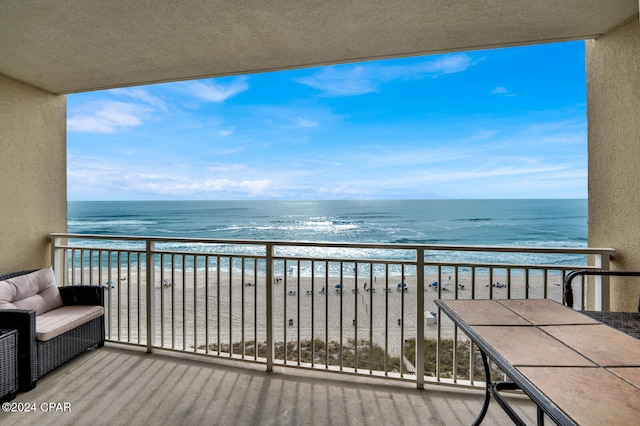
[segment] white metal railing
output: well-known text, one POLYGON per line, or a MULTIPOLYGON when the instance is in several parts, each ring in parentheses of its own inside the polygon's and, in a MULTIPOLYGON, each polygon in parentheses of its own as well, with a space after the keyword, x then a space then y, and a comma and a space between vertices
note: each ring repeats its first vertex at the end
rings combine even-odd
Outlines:
MULTIPOLYGON (((446 318, 440 321, 433 301, 438 298, 551 298, 562 302, 562 281, 569 270, 586 268, 588 255, 593 268, 608 269, 613 250, 589 248, 552 248, 328 243, 88 235, 51 233, 53 264, 60 284, 98 284, 106 286, 106 336, 110 341, 143 346, 149 351, 160 348, 263 363, 269 371, 276 365, 327 370, 411 380, 420 388, 428 381, 474 385, 475 375, 479 377, 477 353, 446 318), (544 257, 545 263, 486 262, 494 253, 501 258, 544 257), (484 261, 443 261, 448 257, 472 257, 482 253, 484 261), (329 248, 340 251, 341 256, 322 256, 329 248), (567 257, 574 257, 576 261, 567 263, 567 257)), ((582 307, 587 296, 583 280, 575 294, 582 307)), ((608 284, 605 276, 596 289, 605 295, 608 284)), ((595 296, 601 306, 608 301, 599 294, 595 296)))

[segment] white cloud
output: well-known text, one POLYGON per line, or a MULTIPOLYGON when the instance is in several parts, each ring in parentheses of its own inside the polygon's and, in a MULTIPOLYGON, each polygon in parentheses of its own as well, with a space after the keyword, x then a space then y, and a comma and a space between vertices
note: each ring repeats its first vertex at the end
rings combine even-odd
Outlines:
POLYGON ((270 130, 279 129, 285 133, 287 139, 300 136, 304 132, 289 132, 293 129, 308 129, 317 128, 325 125, 325 124, 338 122, 344 119, 344 115, 337 114, 325 107, 321 106, 311 105, 304 103, 295 103, 285 106, 273 105, 261 106, 257 106, 252 109, 251 113, 255 118, 256 122, 264 123, 270 130))
POLYGON ((319 90, 328 96, 346 96, 359 95, 378 91, 379 85, 400 79, 417 79, 427 77, 436 77, 441 75, 455 73, 464 71, 475 64, 474 60, 467 54, 450 54, 412 64, 403 66, 380 63, 374 63, 362 65, 342 65, 322 68, 310 76, 297 79, 297 82, 319 90))
POLYGON ((248 167, 247 165, 239 164, 230 164, 228 165, 217 165, 208 167, 208 170, 215 173, 225 173, 242 170, 246 170, 248 167))
MULTIPOLYGON (((143 125, 147 121, 157 119, 160 113, 167 113, 169 109, 166 101, 161 97, 153 95, 150 91, 140 88, 121 88, 104 91, 101 95, 102 100, 89 102, 78 106, 71 105, 67 122, 69 132, 110 134, 124 132, 132 128, 143 125)), ((178 87, 186 87, 192 95, 205 100, 215 102, 221 102, 230 97, 247 89, 246 78, 238 78, 227 84, 208 81, 198 81, 177 83, 178 87)), ((195 123, 199 126, 220 127, 221 119, 214 117, 208 117, 205 123, 195 123)), ((211 131, 219 137, 227 137, 235 132, 232 126, 211 131)))
POLYGON ((510 96, 508 97, 514 96, 516 95, 504 87, 500 86, 498 86, 489 93, 496 95, 510 96))
POLYGON ((272 181, 268 179, 264 179, 244 180, 236 181, 229 179, 207 179, 203 184, 198 183, 195 187, 207 190, 214 190, 218 191, 222 190, 226 191, 231 188, 245 190, 252 194, 257 193, 261 193, 272 185, 272 181))
POLYGON ((229 98, 247 90, 248 90, 247 77, 239 77, 228 83, 218 82, 214 80, 207 80, 184 82, 182 84, 190 94, 205 101, 218 103, 223 102, 229 98))
POLYGON ((116 95, 129 97, 130 98, 141 101, 145 103, 154 108, 160 109, 165 112, 167 111, 167 106, 164 100, 156 96, 154 96, 147 91, 143 89, 139 88, 119 88, 106 91, 106 93, 112 93, 116 95))
POLYGON ((153 95, 141 88, 119 88, 102 92, 102 100, 88 102, 79 106, 71 106, 67 123, 69 132, 88 133, 100 133, 105 134, 118 133, 142 125, 146 121, 152 119, 158 111, 167 112, 168 108, 165 102, 162 98, 153 95), (120 99, 129 98, 125 101, 120 99))
POLYGON ((238 153, 246 151, 246 148, 240 145, 235 145, 237 146, 229 147, 218 147, 216 153, 219 155, 224 156, 238 154, 238 153))
POLYGON ((311 128, 316 127, 320 124, 316 121, 305 118, 298 118, 295 122, 295 127, 300 128, 311 128))
POLYGON ((135 191, 162 197, 170 196, 183 198, 204 197, 218 198, 227 197, 230 193, 239 198, 260 196, 269 192, 274 182, 268 179, 242 179, 224 178, 200 180, 188 175, 159 175, 144 173, 129 174, 126 179, 136 183, 131 192, 135 191))
POLYGON ((468 54, 449 54, 438 57, 433 60, 429 60, 405 66, 393 66, 388 68, 398 76, 404 78, 421 78, 425 76, 436 76, 461 72, 465 71, 476 63, 468 54))
POLYGON ((233 128, 228 128, 230 129, 221 129, 217 131, 217 135, 221 137, 231 136, 230 135, 234 132, 233 128))
POLYGON ((301 78, 296 81, 300 83, 319 90, 330 96, 345 96, 358 95, 377 91, 377 85, 368 68, 363 66, 347 67, 342 66, 338 67, 333 67, 323 68, 312 76, 301 78))
POLYGON ((83 109, 87 112, 74 114, 68 118, 67 123, 69 132, 90 133, 100 133, 107 134, 119 132, 143 124, 144 118, 149 116, 151 112, 150 108, 137 104, 115 101, 101 101, 88 104, 83 109))
POLYGON ((349 199, 353 198, 358 199, 369 198, 376 194, 378 187, 377 185, 371 185, 368 181, 356 182, 356 185, 339 184, 332 187, 324 186, 317 188, 317 194, 320 194, 324 197, 343 199, 349 199), (370 184, 373 188, 367 188, 370 184))
POLYGON ((135 161, 131 163, 110 158, 81 157, 70 154, 68 162, 69 192, 70 199, 182 199, 270 197, 274 192, 275 181, 267 177, 262 173, 257 173, 247 166, 240 164, 222 164, 208 167, 195 164, 164 164, 162 173, 157 173, 158 164, 149 165, 135 161))

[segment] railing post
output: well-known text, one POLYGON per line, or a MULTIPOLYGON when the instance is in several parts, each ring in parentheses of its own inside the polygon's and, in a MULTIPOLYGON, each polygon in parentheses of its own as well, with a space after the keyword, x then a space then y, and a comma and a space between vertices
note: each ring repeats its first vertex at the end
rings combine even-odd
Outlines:
POLYGON ((266 346, 267 350, 266 357, 266 361, 267 365, 266 370, 270 372, 273 371, 274 345, 273 336, 273 328, 274 324, 273 313, 273 245, 269 243, 265 245, 266 251, 266 269, 265 273, 266 275, 265 279, 266 291, 266 346))
POLYGON ((147 295, 146 300, 146 324, 147 328, 146 345, 146 352, 151 354, 155 339, 155 252, 155 242, 148 240, 146 242, 146 291, 147 295))
POLYGON ((64 268, 62 260, 63 258, 60 247, 62 238, 57 237, 52 238, 51 254, 52 260, 52 264, 54 271, 55 280, 58 285, 64 285, 63 280, 64 274, 63 270, 64 268))
POLYGON ((425 333, 424 326, 424 291, 425 289, 424 284, 425 279, 424 272, 424 249, 418 248, 416 251, 417 260, 416 258, 417 297, 416 328, 416 363, 415 367, 416 371, 416 385, 418 389, 424 389, 424 337, 425 333))
MULTIPOLYGON (((595 279, 594 283, 595 291, 595 311, 610 311, 610 277, 600 275, 594 277, 595 279)), ((610 270, 610 254, 606 253, 607 254, 598 254, 594 256, 594 261, 596 268, 604 270, 610 270)))

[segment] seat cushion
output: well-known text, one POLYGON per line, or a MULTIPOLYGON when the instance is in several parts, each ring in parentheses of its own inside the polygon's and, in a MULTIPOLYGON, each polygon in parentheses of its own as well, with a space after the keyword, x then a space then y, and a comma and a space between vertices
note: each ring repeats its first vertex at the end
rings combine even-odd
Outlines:
POLYGON ((104 312, 104 308, 100 306, 75 305, 77 306, 64 306, 47 312, 36 317, 36 338, 41 341, 47 341, 91 320, 100 317, 104 312))
POLYGON ((18 309, 35 310, 38 316, 63 305, 52 268, 48 267, 31 273, 11 278, 0 282, 0 309, 18 309))

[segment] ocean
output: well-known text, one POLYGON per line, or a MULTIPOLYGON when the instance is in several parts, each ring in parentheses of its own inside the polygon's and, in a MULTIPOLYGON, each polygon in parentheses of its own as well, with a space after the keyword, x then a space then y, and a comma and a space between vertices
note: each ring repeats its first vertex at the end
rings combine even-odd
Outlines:
MULTIPOLYGON (((581 199, 550 200, 402 200, 340 201, 69 201, 68 206, 68 229, 70 233, 252 240, 458 245, 480 245, 525 247, 587 247, 588 201, 581 199)), ((517 263, 586 264, 586 257, 567 255, 561 258, 538 254, 452 253, 433 252, 430 260, 517 263)), ((174 244, 171 249, 180 249, 179 244, 174 244)), ((325 250, 323 256, 332 256, 325 250)))

